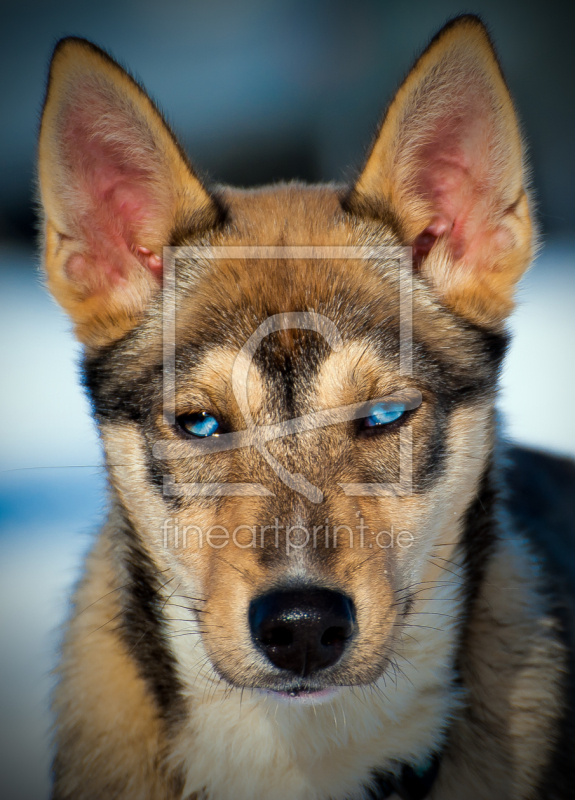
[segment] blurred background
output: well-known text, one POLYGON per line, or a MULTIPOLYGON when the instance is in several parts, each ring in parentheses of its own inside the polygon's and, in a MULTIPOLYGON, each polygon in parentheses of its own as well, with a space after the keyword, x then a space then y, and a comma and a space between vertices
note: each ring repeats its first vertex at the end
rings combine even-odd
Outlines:
POLYGON ((359 0, 197 1, 103 0, 90 4, 61 0, 50 2, 1 3, 0 94, 0 307, 2 392, 0 399, 0 718, 0 796, 6 800, 31 800, 48 797, 48 698, 60 624, 67 611, 66 598, 105 506, 101 454, 87 403, 77 383, 78 350, 71 337, 67 321, 42 289, 37 272, 33 179, 36 136, 49 55, 58 37, 71 34, 89 37, 131 68, 162 106, 197 167, 216 180, 248 186, 279 179, 342 180, 352 175, 359 164, 383 108, 419 50, 450 16, 469 11, 481 14, 491 30, 523 123, 531 155, 543 244, 541 255, 521 286, 519 307, 512 320, 515 339, 503 378, 502 409, 510 436, 519 442, 575 456, 573 349, 575 342, 575 82, 573 39, 575 4, 484 0, 464 5, 456 0, 359 0))

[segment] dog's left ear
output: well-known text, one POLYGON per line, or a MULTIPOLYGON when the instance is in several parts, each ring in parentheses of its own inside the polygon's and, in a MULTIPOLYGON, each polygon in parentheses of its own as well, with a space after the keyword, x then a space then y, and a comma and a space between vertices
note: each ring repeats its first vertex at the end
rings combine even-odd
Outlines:
POLYGON ((532 258, 532 232, 522 142, 513 105, 486 29, 477 17, 463 15, 444 27, 417 61, 389 107, 361 175, 343 205, 356 214, 395 220, 404 243, 413 247, 414 266, 432 286, 442 302, 460 314, 480 324, 499 325, 512 309, 514 286, 532 258))
POLYGON ((162 286, 162 247, 173 242, 182 231, 198 237, 216 225, 223 215, 218 203, 198 178, 155 105, 135 80, 103 51, 85 39, 67 38, 58 44, 53 55, 39 139, 39 186, 44 220, 44 263, 49 289, 73 320, 77 337, 88 346, 102 346, 121 337, 138 323, 150 302, 162 286))

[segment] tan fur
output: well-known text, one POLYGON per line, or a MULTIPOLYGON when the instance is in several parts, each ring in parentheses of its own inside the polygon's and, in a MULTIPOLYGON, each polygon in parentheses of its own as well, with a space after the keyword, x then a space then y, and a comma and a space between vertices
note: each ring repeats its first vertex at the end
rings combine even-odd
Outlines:
POLYGON ((85 576, 74 597, 75 616, 66 633, 59 670, 61 681, 54 695, 53 704, 59 711, 62 721, 58 738, 71 764, 83 764, 81 779, 65 770, 55 791, 80 794, 86 787, 105 787, 110 797, 120 792, 123 797, 156 800, 170 800, 173 796, 166 784, 167 773, 161 769, 162 752, 165 746, 161 727, 153 704, 129 654, 119 642, 115 632, 119 612, 118 593, 121 580, 115 568, 112 542, 114 523, 113 517, 107 529, 103 531, 87 562, 85 576), (122 760, 117 759, 118 748, 122 750, 122 760))

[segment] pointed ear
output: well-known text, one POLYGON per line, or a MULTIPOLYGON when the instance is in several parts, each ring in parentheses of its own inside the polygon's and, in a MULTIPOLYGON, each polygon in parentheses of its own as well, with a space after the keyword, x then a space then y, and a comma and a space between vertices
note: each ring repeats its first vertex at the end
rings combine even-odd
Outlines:
POLYGON ((478 18, 465 15, 454 20, 441 30, 414 66, 389 107, 364 168, 344 205, 353 213, 395 220, 404 243, 413 246, 414 266, 432 286, 442 301, 456 312, 480 324, 499 325, 512 308, 513 287, 531 260, 533 239, 522 144, 514 108, 486 29, 478 18))
POLYGON ((101 345, 120 337, 134 326, 162 281, 162 247, 169 244, 174 229, 201 232, 216 224, 222 211, 200 182, 155 106, 138 84, 105 53, 85 40, 71 38, 60 41, 53 55, 39 141, 39 187, 44 216, 45 265, 50 291, 73 319, 78 339, 90 345, 101 345))

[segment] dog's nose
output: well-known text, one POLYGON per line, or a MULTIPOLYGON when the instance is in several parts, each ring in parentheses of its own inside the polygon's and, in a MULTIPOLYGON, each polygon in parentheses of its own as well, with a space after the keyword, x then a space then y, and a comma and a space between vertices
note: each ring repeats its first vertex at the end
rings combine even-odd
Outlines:
POLYGON ((335 664, 342 655, 352 636, 355 625, 355 615, 352 601, 343 594, 332 590, 319 589, 297 589, 270 592, 252 601, 249 610, 249 622, 252 636, 256 644, 276 667, 293 672, 302 677, 335 664))

